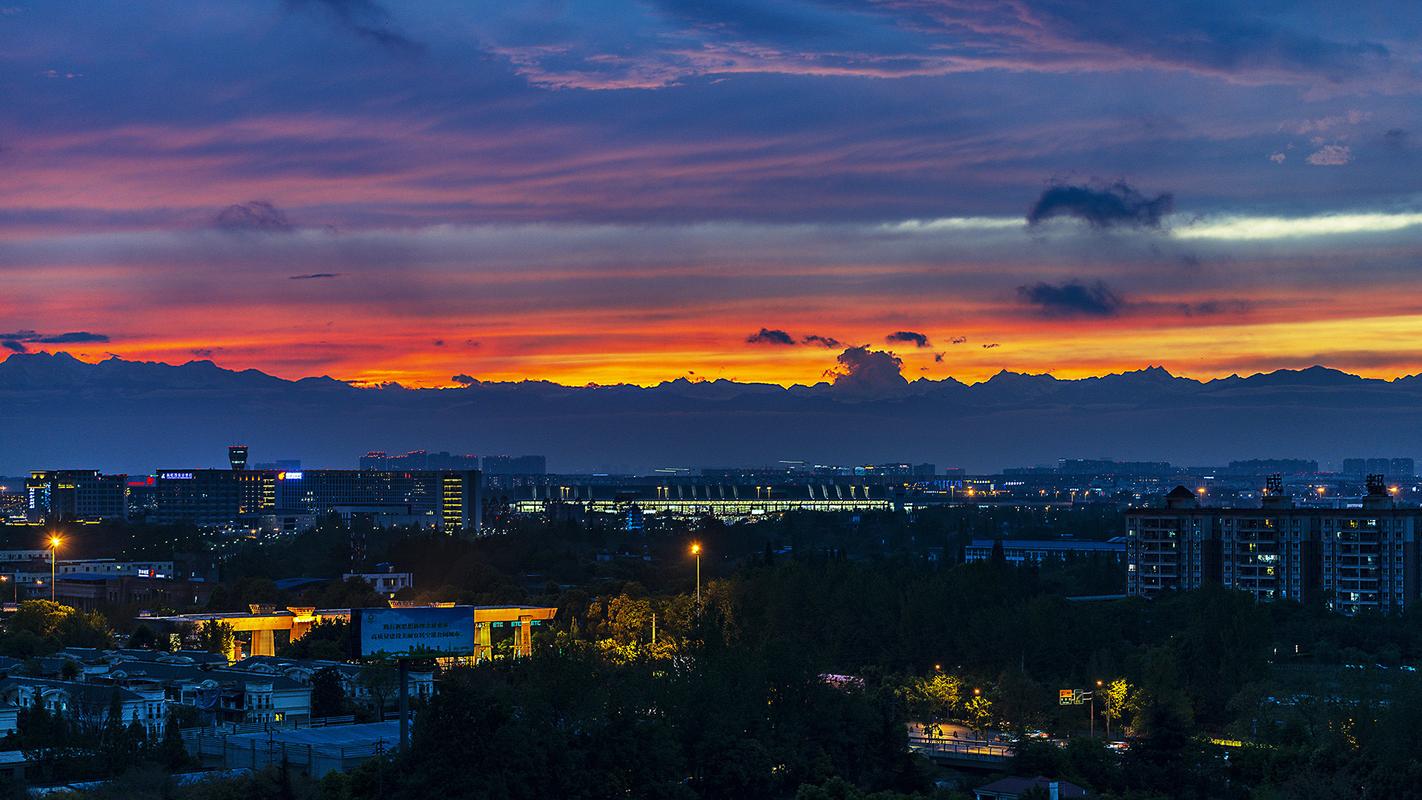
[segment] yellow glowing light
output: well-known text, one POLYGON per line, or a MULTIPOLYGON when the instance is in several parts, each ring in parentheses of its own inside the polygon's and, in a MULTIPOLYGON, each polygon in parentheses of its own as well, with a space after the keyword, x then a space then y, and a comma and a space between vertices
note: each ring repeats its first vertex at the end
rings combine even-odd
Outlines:
POLYGON ((56 535, 54 535, 49 538, 49 545, 51 548, 56 549, 62 544, 62 538, 56 535))
POLYGON ((1321 496, 1326 493, 1326 488, 1322 486, 1318 486, 1316 490, 1317 494, 1321 496))
POLYGON ((1207 493, 1207 488, 1203 486, 1202 486, 1197 489, 1197 493, 1202 495, 1207 493))
POLYGON ((699 555, 701 552, 701 546, 698 542, 691 545, 691 553, 694 555, 699 555))

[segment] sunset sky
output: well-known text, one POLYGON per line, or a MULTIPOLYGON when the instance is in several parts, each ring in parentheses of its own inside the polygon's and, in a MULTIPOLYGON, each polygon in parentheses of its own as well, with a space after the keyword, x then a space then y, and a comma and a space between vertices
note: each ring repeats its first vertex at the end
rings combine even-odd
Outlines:
POLYGON ((0 354, 65 350, 84 359, 212 360, 225 367, 420 386, 531 378, 574 384, 727 378, 788 384, 818 382, 851 345, 895 352, 906 376, 979 381, 1002 369, 1077 377, 1156 365, 1197 378, 1321 364, 1376 377, 1422 372, 1422 17, 1411 2, 1170 2, 994 0, 525 2, 298 0, 0 2, 0 354))

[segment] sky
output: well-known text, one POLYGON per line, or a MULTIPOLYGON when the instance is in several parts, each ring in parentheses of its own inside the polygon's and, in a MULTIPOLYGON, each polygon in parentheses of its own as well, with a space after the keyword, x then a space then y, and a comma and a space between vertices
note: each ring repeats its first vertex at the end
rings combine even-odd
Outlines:
POLYGON ((1156 365, 1196 378, 1323 364, 1372 377, 1422 373, 1422 17, 1409 2, 1030 0, 644 0, 637 2, 290 0, 0 2, 0 354, 66 351, 91 362, 111 356, 176 363, 197 359, 294 378, 321 374, 365 384, 440 386, 500 380, 651 384, 676 378, 811 383, 832 377, 860 353, 892 353, 904 377, 980 381, 1003 369, 1078 378, 1156 365))

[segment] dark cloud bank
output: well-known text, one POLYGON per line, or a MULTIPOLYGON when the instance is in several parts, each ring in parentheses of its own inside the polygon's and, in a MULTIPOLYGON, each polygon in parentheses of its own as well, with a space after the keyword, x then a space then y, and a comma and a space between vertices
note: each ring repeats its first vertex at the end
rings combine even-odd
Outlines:
POLYGON ((143 473, 159 467, 223 465, 226 445, 241 439, 267 457, 298 457, 311 466, 350 467, 365 450, 431 448, 483 453, 542 452, 557 470, 645 469, 672 464, 715 465, 768 464, 787 457, 839 464, 903 459, 984 470, 1079 456, 1169 460, 1181 464, 1211 464, 1251 456, 1330 458, 1345 452, 1420 452, 1422 442, 1422 377, 1380 382, 1320 368, 1202 382, 1174 377, 1159 367, 1080 381, 1004 372, 981 384, 905 379, 898 358, 889 353, 860 347, 845 349, 825 381, 812 387, 677 380, 649 388, 619 386, 574 388, 542 382, 488 383, 466 374, 454 377, 461 387, 441 390, 359 389, 325 377, 286 381, 255 371, 227 371, 205 361, 180 366, 111 360, 89 365, 62 354, 11 355, 0 367, 0 474, 17 474, 31 468, 68 466, 143 473))
POLYGON ((918 348, 927 348, 931 346, 931 342, 928 336, 922 333, 911 331, 900 330, 890 334, 886 338, 886 343, 891 344, 911 344, 918 348))
POLYGON ((267 233, 288 232, 294 229, 286 214, 272 203, 265 201, 250 201, 228 206, 219 212, 213 219, 213 226, 221 230, 236 232, 254 232, 267 233))
POLYGON ((1017 288, 1018 296, 1025 303, 1035 308, 1041 315, 1051 317, 1081 316, 1096 317, 1110 317, 1120 313, 1125 304, 1123 297, 1099 280, 1087 284, 1077 280, 1060 284, 1038 283, 1017 288))
POLYGON ((78 331, 49 335, 42 334, 32 330, 22 330, 11 332, 0 332, 0 347, 15 353, 25 353, 29 351, 28 345, 35 344, 47 345, 62 344, 105 343, 110 341, 109 336, 85 331, 78 331))
POLYGON ((760 345, 785 346, 810 345, 833 349, 841 346, 841 342, 835 338, 813 334, 806 335, 798 339, 786 331, 778 329, 762 328, 757 332, 746 337, 747 344, 760 345))
POLYGON ((1058 185, 1046 189, 1026 215, 1029 225, 1036 225, 1049 219, 1063 217, 1079 219, 1098 229, 1122 228, 1160 228, 1165 215, 1173 209, 1173 195, 1167 192, 1149 198, 1124 182, 1119 181, 1105 186, 1076 185, 1058 185))

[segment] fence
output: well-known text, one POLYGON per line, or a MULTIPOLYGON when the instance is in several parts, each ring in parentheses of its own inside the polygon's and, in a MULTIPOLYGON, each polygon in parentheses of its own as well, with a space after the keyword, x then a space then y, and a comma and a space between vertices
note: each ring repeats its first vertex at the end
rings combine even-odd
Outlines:
POLYGON ((341 744, 313 744, 281 741, 275 738, 279 728, 274 726, 266 730, 268 738, 249 735, 262 732, 261 726, 232 726, 256 728, 252 730, 185 729, 181 733, 187 751, 206 764, 230 769, 247 768, 254 770, 285 764, 291 768, 318 778, 333 770, 348 771, 367 759, 394 749, 397 742, 379 739, 372 743, 341 744))
POLYGON ((908 739, 910 749, 932 758, 962 762, 967 761, 990 763, 1000 763, 1011 759, 1015 754, 1015 747, 981 740, 959 739, 947 739, 939 737, 927 737, 911 735, 908 739))

